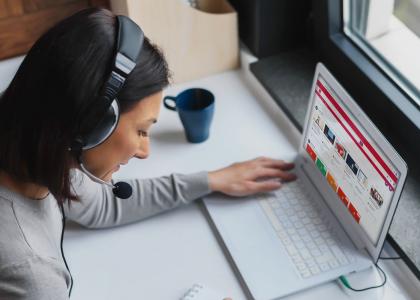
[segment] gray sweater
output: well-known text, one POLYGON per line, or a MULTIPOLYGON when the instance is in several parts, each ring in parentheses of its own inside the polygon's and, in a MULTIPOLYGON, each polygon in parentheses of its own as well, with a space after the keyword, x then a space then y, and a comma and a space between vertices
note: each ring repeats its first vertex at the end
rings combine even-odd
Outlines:
MULTIPOLYGON (((61 255, 60 244, 62 225, 61 211, 54 197, 50 195, 41 200, 31 200, 0 186, 0 300, 30 299, 55 300, 68 299, 68 291, 70 284, 70 277, 61 255)), ((131 197, 123 200, 115 197, 109 187, 95 183, 77 169, 73 174, 72 180, 74 191, 80 197, 80 202, 73 202, 69 205, 64 205, 66 217, 88 228, 102 228, 111 227, 138 221, 167 210, 184 205, 211 192, 208 183, 208 176, 206 172, 202 172, 188 175, 175 174, 160 178, 140 180, 128 180, 134 190, 131 197)))

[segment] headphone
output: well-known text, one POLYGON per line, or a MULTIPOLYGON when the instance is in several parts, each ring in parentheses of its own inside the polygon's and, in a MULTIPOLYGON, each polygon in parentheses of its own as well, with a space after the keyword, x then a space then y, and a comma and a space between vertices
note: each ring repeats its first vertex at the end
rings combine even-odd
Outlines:
POLYGON ((116 54, 113 60, 113 67, 110 75, 103 88, 102 103, 105 112, 103 116, 93 129, 89 133, 84 136, 78 135, 73 142, 69 150, 75 153, 79 164, 82 171, 95 182, 112 187, 114 194, 120 198, 125 199, 131 196, 132 192, 131 186, 125 182, 118 182, 114 185, 95 176, 87 170, 82 161, 82 151, 96 147, 105 141, 114 131, 119 121, 120 113, 117 97, 124 84, 125 81, 135 66, 143 45, 144 39, 144 34, 140 27, 129 18, 121 15, 116 16, 117 22, 117 41, 116 54))
POLYGON ((144 37, 144 33, 138 25, 126 16, 116 15, 117 23, 117 37, 116 54, 113 60, 113 67, 110 75, 103 88, 102 103, 105 112, 103 116, 93 129, 89 133, 84 136, 78 135, 76 139, 72 142, 71 150, 79 152, 93 148, 105 141, 113 132, 117 126, 120 115, 119 105, 117 100, 117 96, 123 86, 125 81, 135 66, 143 45, 144 37))

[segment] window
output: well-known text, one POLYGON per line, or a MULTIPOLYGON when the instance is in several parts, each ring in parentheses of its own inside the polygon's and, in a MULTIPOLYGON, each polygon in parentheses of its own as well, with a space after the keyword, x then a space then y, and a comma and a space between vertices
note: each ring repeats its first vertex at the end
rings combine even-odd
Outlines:
POLYGON ((391 78, 407 93, 417 107, 420 108, 420 61, 419 57, 420 49, 420 0, 345 0, 343 5, 344 27, 344 33, 350 38, 391 78))

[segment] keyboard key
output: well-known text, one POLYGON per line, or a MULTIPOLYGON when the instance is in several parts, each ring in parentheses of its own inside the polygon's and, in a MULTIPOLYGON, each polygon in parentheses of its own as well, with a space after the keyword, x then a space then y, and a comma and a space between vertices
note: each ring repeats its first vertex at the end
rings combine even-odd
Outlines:
POLYGON ((293 215, 294 215, 294 210, 291 208, 290 208, 286 210, 286 214, 290 216, 293 215))
POLYGON ((275 202, 270 205, 275 209, 278 208, 280 208, 280 203, 279 205, 278 201, 275 202))
POLYGON ((320 233, 317 231, 311 231, 311 233, 310 233, 313 238, 316 238, 320 236, 320 233))
POLYGON ((288 236, 286 232, 282 230, 280 231, 278 231, 277 234, 281 240, 285 240, 283 239, 288 238, 288 236))
POLYGON ((295 205, 294 206, 299 204, 299 201, 296 199, 290 199, 290 201, 289 201, 291 205, 295 205))
POLYGON ((302 223, 305 225, 312 223, 311 222, 309 218, 307 217, 306 217, 302 219, 302 223))
POLYGON ((306 228, 308 231, 312 231, 316 230, 315 226, 312 224, 310 224, 306 226, 306 228))
POLYGON ((316 262, 311 258, 305 261, 305 262, 308 268, 310 268, 316 266, 317 266, 316 262))
POLYGON ((286 247, 286 249, 289 254, 290 255, 294 255, 298 254, 298 251, 294 245, 290 245, 286 247))
POLYGON ((306 247, 304 243, 302 241, 298 242, 300 241, 296 242, 295 241, 295 245, 297 249, 302 249, 306 247))
POLYGON ((330 252, 326 254, 325 253, 322 255, 315 258, 316 262, 319 264, 327 263, 333 260, 335 260, 335 259, 330 253, 330 252))
POLYGON ((286 209, 290 208, 290 204, 287 202, 282 202, 281 205, 284 209, 286 209))
POLYGON ((301 257, 305 260, 311 258, 311 256, 310 252, 306 249, 301 249, 299 250, 301 257))
POLYGON ((318 217, 313 220, 313 224, 318 225, 322 224, 322 220, 318 217))
POLYGON ((276 216, 273 212, 269 205, 264 201, 260 202, 260 203, 262 207, 270 222, 276 231, 283 229, 279 221, 276 216))
POLYGON ((290 216, 289 219, 291 222, 295 222, 299 221, 299 220, 298 216, 294 215, 292 216, 290 216))
POLYGON ((290 221, 286 220, 281 220, 284 227, 284 228, 289 229, 293 227, 293 225, 290 221))
POLYGON ((310 251, 312 255, 312 256, 317 257, 322 255, 322 253, 317 249, 311 249, 310 251))
POLYGON ((312 241, 312 237, 311 239, 310 235, 303 235, 305 236, 301 236, 302 240, 306 242, 306 243, 312 241))
POLYGON ((326 263, 323 263, 319 264, 319 266, 320 270, 325 272, 326 271, 330 269, 329 265, 326 263))
POLYGON ((309 234, 308 233, 306 229, 304 228, 300 228, 302 229, 298 229, 297 232, 302 236, 309 234))
POLYGON ((303 222, 297 221, 293 223, 295 224, 294 225, 296 229, 299 229, 304 227, 302 223, 303 222))
POLYGON ((321 224, 317 226, 318 231, 321 232, 328 230, 327 229, 326 225, 325 224, 321 224))
POLYGON ((293 261, 295 264, 302 263, 303 263, 303 259, 301 258, 299 254, 294 254, 296 255, 292 255, 291 257, 293 261))
POLYGON ((321 236, 325 239, 331 238, 331 236, 330 232, 326 231, 325 232, 321 232, 321 236))
POLYGON ((307 278, 307 277, 311 276, 311 272, 307 269, 303 269, 305 270, 301 270, 300 273, 301 274, 303 278, 307 278))
POLYGON ((324 244, 325 245, 320 245, 319 248, 321 252, 326 253, 324 252, 329 252, 329 250, 328 246, 324 244))
POLYGON ((291 199, 295 198, 295 194, 289 191, 288 190, 285 194, 286 198, 291 199))
POLYGON ((345 256, 342 256, 337 258, 340 264, 343 265, 347 265, 349 262, 345 256))
POLYGON ((338 246, 333 246, 329 248, 335 256, 339 262, 340 264, 344 265, 348 263, 348 262, 344 254, 338 246))
POLYGON ((337 260, 334 259, 329 261, 329 265, 331 268, 335 268, 339 267, 339 264, 337 260))
POLYGON ((307 241, 306 245, 308 249, 317 249, 317 248, 316 244, 312 241, 308 242, 307 241))
POLYGON ((303 271, 303 270, 307 269, 305 263, 301 262, 303 263, 296 263, 296 266, 299 271, 303 271))
POLYGON ((317 217, 317 213, 313 210, 312 209, 309 213, 308 211, 308 216, 311 218, 316 218, 317 217))
POLYGON ((292 241, 295 243, 301 241, 301 237, 298 235, 294 235, 292 236, 291 237, 292 241))
POLYGON ((316 266, 311 268, 310 269, 311 273, 314 275, 319 274, 320 273, 320 269, 316 266))
POLYGON ((301 219, 306 217, 306 213, 303 211, 299 211, 297 214, 298 217, 301 218, 301 219))
POLYGON ((284 238, 282 241, 285 246, 291 245, 292 243, 292 241, 288 238, 284 238))
POLYGON ((336 243, 333 239, 329 238, 330 239, 326 239, 327 246, 328 244, 331 248, 331 246, 335 246, 336 244, 336 243))

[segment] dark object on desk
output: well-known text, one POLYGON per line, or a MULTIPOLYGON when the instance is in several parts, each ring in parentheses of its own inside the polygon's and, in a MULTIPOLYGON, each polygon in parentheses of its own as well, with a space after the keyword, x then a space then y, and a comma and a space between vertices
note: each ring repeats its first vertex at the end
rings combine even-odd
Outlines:
POLYGON ((178 112, 180 119, 185 130, 187 140, 192 143, 200 143, 205 141, 208 139, 210 131, 210 127, 214 114, 215 98, 212 92, 202 88, 192 88, 183 91, 175 97, 171 96, 164 96, 164 106, 169 109, 178 112))
POLYGON ((284 52, 274 56, 262 59, 250 65, 251 71, 273 98, 300 131, 302 131, 310 94, 311 87, 317 59, 309 49, 301 49, 296 51, 284 52))
POLYGON ((308 38, 310 7, 311 1, 303 0, 229 0, 234 7, 238 14, 239 22, 239 34, 241 39, 256 56, 260 58, 276 54, 282 51, 289 50, 306 43, 308 38))

